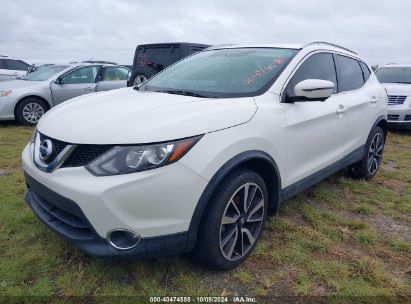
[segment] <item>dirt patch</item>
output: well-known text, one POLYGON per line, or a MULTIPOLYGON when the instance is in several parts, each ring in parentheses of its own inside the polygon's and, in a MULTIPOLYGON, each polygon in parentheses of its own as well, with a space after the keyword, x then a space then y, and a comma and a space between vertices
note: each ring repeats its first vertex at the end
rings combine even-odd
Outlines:
POLYGON ((406 183, 400 180, 384 180, 383 183, 384 187, 388 188, 395 191, 398 195, 401 194, 406 185, 406 183))
POLYGON ((380 215, 368 219, 369 224, 376 230, 390 237, 397 238, 399 237, 407 241, 411 242, 411 231, 410 224, 405 221, 402 221, 397 219, 393 219, 389 217, 380 214, 380 215))
POLYGON ((384 171, 386 171, 390 172, 394 171, 397 163, 396 161, 390 161, 392 160, 388 161, 381 166, 384 171))

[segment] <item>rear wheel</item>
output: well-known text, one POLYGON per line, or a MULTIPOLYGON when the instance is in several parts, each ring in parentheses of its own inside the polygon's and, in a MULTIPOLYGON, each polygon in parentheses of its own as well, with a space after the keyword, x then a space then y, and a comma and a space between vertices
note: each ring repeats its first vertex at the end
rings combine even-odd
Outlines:
POLYGON ((16 120, 21 124, 29 126, 36 125, 40 119, 45 113, 48 109, 47 104, 42 100, 38 98, 33 97, 29 97, 20 102, 17 106, 15 112, 16 120))
POLYGON ((350 166, 350 171, 351 175, 355 178, 366 178, 364 179, 372 178, 377 172, 381 163, 385 142, 385 136, 383 131, 380 127, 376 127, 370 134, 365 149, 364 157, 358 162, 350 166))
POLYGON ((132 86, 140 85, 152 77, 157 73, 157 71, 154 67, 148 66, 142 66, 144 67, 139 67, 132 72, 129 83, 132 86))
POLYGON ((238 169, 228 176, 225 181, 221 184, 214 196, 209 208, 202 221, 197 247, 197 251, 203 263, 207 266, 216 269, 224 270, 231 269, 239 265, 246 260, 253 250, 261 234, 267 213, 267 190, 263 179, 256 173, 247 169, 238 169))

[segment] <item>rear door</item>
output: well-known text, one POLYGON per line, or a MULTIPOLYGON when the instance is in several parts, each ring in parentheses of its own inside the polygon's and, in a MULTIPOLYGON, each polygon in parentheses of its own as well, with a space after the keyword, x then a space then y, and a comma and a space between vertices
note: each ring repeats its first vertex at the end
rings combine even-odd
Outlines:
POLYGON ((286 184, 290 185, 312 175, 343 158, 345 150, 345 140, 347 127, 343 101, 338 95, 337 79, 335 65, 332 53, 320 52, 309 56, 298 68, 287 85, 283 94, 285 94, 285 101, 294 96, 294 86, 301 81, 308 79, 319 79, 331 81, 335 84, 334 94, 324 101, 296 101, 293 103, 282 103, 285 115, 287 127, 286 134, 287 153, 286 170, 286 184))
POLYGON ((58 104, 72 98, 82 95, 94 92, 96 91, 96 87, 97 85, 96 80, 98 72, 99 72, 100 66, 84 66, 69 72, 61 77, 61 82, 52 82, 51 87, 53 98, 54 105, 58 104))
POLYGON ((130 70, 124 67, 110 66, 106 66, 108 67, 103 67, 97 85, 96 91, 106 91, 120 88, 127 87, 127 80, 129 80, 131 74, 130 70))
POLYGON ((347 109, 346 113, 347 119, 347 154, 354 151, 358 148, 365 144, 369 133, 376 119, 377 113, 380 109, 376 106, 381 102, 378 89, 369 79, 370 71, 368 70, 363 71, 360 63, 356 58, 335 54, 335 58, 337 65, 339 89, 339 94, 344 100, 345 105, 347 109))

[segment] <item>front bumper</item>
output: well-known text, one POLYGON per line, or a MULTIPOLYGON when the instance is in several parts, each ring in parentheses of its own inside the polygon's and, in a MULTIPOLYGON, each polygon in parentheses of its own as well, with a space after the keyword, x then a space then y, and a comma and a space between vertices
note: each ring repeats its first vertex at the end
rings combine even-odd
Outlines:
POLYGON ((12 120, 15 118, 14 115, 14 110, 16 103, 16 102, 15 98, 7 96, 3 97, 0 97, 0 120, 12 120))
POLYGON ((129 250, 119 250, 109 245, 106 239, 100 237, 95 231, 77 204, 42 185, 25 173, 25 177, 28 188, 26 196, 26 201, 36 215, 46 226, 71 243, 75 245, 87 253, 94 256, 105 258, 152 258, 160 256, 180 254, 186 250, 187 238, 187 233, 179 233, 165 236, 142 239, 137 246, 129 250))
POLYGON ((91 255, 103 257, 128 256, 135 257, 154 257, 158 255, 176 254, 185 250, 187 238, 187 232, 197 203, 208 182, 179 162, 157 169, 126 175, 103 177, 95 177, 82 167, 72 168, 61 168, 52 173, 47 173, 37 169, 33 163, 30 144, 23 151, 23 166, 28 187, 27 202, 43 223, 51 229, 91 255), (116 229, 127 229, 137 233, 143 238, 137 246, 129 250, 119 250, 110 246, 107 241, 107 233, 116 229))
POLYGON ((411 108, 408 108, 404 106, 389 106, 387 111, 388 117, 388 125, 390 128, 401 129, 406 129, 411 128, 411 108))

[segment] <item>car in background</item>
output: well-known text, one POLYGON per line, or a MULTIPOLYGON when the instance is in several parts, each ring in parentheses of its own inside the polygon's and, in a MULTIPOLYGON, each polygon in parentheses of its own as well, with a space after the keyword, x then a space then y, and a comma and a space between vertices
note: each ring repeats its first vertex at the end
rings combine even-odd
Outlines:
POLYGON ((128 83, 128 86, 140 85, 159 72, 178 61, 188 56, 203 50, 209 47, 209 45, 183 42, 177 42, 173 43, 168 43, 146 44, 137 46, 134 56, 132 74, 128 83))
POLYGON ((127 81, 131 74, 131 70, 123 66, 108 64, 81 63, 79 64, 55 65, 45 65, 38 68, 38 70, 24 76, 20 79, 0 83, 0 120, 17 120, 20 124, 27 125, 35 125, 45 112, 51 108, 69 99, 82 95, 95 92, 106 91, 121 88, 127 86, 127 81))
POLYGON ((388 125, 393 128, 411 129, 411 64, 389 64, 383 67, 382 67, 375 72, 378 79, 386 89, 388 96, 388 125))
POLYGON ((2 81, 6 81, 14 79, 24 76, 28 71, 30 67, 30 65, 22 60, 11 58, 7 56, 0 55, 0 82, 2 81))

